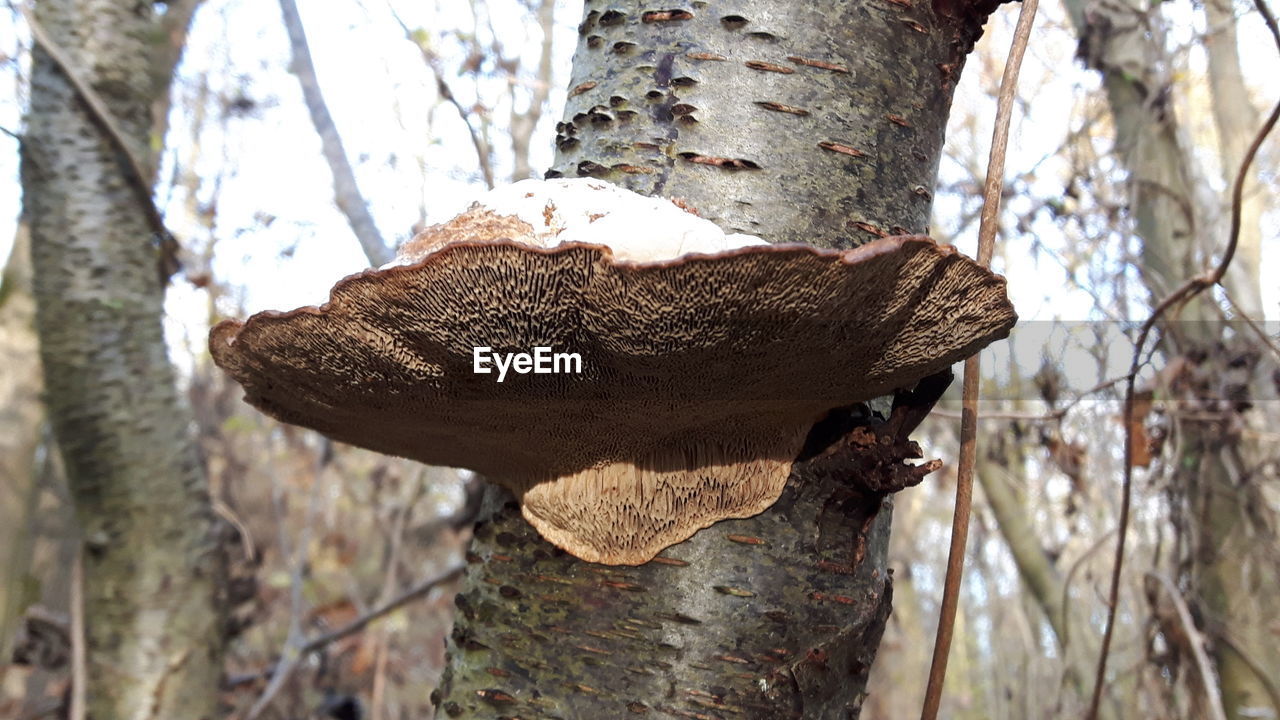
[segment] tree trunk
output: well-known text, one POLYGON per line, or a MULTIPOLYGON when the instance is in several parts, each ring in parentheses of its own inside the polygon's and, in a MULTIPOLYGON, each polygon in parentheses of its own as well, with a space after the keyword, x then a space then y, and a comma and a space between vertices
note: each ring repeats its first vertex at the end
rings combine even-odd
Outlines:
POLYGON ((0 281, 0 662, 6 662, 11 655, 12 642, 22 611, 39 595, 29 575, 33 549, 33 528, 39 491, 35 479, 36 451, 39 445, 43 415, 40 405, 41 379, 35 330, 35 310, 32 298, 29 235, 25 226, 19 226, 14 245, 0 281))
MULTIPOLYGON (((1226 715, 1234 720, 1280 713, 1266 691, 1269 678, 1280 677, 1280 652, 1271 633, 1280 616, 1264 589, 1276 587, 1278 572, 1267 548, 1276 532, 1265 515, 1259 473, 1247 458, 1258 455, 1234 428, 1245 425, 1247 407, 1221 394, 1233 385, 1247 397, 1250 387, 1259 387, 1255 349, 1242 349, 1225 335, 1225 323, 1213 322, 1207 293, 1181 313, 1182 323, 1167 315, 1161 324, 1165 358, 1186 357, 1212 380, 1201 394, 1180 399, 1204 404, 1183 409, 1218 416, 1214 422, 1172 416, 1171 436, 1180 438, 1170 462, 1183 505, 1175 508, 1190 531, 1187 565, 1188 604, 1197 611, 1198 629, 1208 635, 1226 715)), ((1162 299, 1181 282, 1202 270, 1205 261, 1195 255, 1203 232, 1209 246, 1220 253, 1227 239, 1196 201, 1197 181, 1193 154, 1182 144, 1165 71, 1172 63, 1164 44, 1159 8, 1136 0, 1086 5, 1082 0, 1068 0, 1067 7, 1080 34, 1082 54, 1103 76, 1116 129, 1116 147, 1129 174, 1135 230, 1142 241, 1143 278, 1155 299, 1162 299)), ((1243 229, 1240 261, 1245 273, 1233 272, 1226 281, 1235 299, 1251 305, 1260 295, 1249 244, 1256 229, 1243 229)), ((1210 55, 1216 74, 1229 74, 1234 50, 1220 46, 1235 33, 1215 34, 1210 55)), ((1223 143, 1224 161, 1233 177, 1242 149, 1234 137, 1223 143)), ((1234 118, 1219 133, 1245 133, 1245 144, 1258 129, 1241 130, 1234 118)), ((1227 22, 1221 12, 1209 16, 1227 22)))
MULTIPOLYGON (((1205 41, 1208 64, 1208 86, 1211 92, 1211 107, 1218 134, 1222 179, 1228 188, 1233 182, 1247 149, 1260 125, 1260 114, 1252 102, 1244 82, 1240 61, 1235 12, 1230 0, 1208 0, 1203 4, 1208 30, 1205 41)), ((1261 277, 1262 218, 1267 196, 1259 181, 1259 169, 1256 163, 1248 176, 1243 196, 1240 236, 1236 255, 1227 275, 1226 284, 1239 310, 1257 319, 1264 317, 1259 281, 1261 277)), ((1229 217, 1229 208, 1223 206, 1224 214, 1229 217)), ((1220 226, 1226 228, 1225 220, 1220 226)))
POLYGON ((517 182, 534 176, 530 161, 530 142, 540 120, 550 92, 553 73, 553 40, 555 29, 554 10, 558 0, 542 0, 537 7, 536 20, 542 36, 536 74, 532 81, 527 108, 523 111, 517 111, 517 94, 516 85, 512 85, 510 90, 512 107, 509 122, 513 159, 512 181, 517 182))
MULTIPOLYGON (((631 0, 587 1, 552 177, 598 176, 646 194, 679 197, 727 230, 749 232, 772 242, 806 242, 826 247, 852 247, 889 233, 925 232, 954 82, 991 5, 875 0, 866 4, 752 0, 694 2, 681 11, 631 0)), ((859 478, 820 469, 816 460, 798 461, 782 498, 761 516, 718 523, 640 567, 607 567, 580 562, 544 542, 526 524, 508 495, 491 490, 488 517, 478 526, 449 649, 449 665, 435 699, 446 717, 623 717, 652 710, 685 717, 856 717, 889 609, 891 585, 885 562, 892 501, 881 494, 856 491, 859 478)), ((820 451, 857 423, 877 422, 865 406, 811 432, 809 450, 820 451)))
MULTIPOLYGON (((1008 458, 980 457, 975 474, 983 491, 983 495, 1009 550, 1019 575, 1031 597, 1044 615, 1058 643, 1065 681, 1075 690, 1080 701, 1087 702, 1097 648, 1096 636, 1088 625, 1087 618, 1067 596, 1065 580, 1060 571, 1043 547, 1023 500, 1016 491, 1016 481, 1025 480, 1024 461, 1018 448, 1009 448, 1008 458)), ((1099 710, 1099 717, 1105 720, 1116 718, 1116 710, 1108 696, 1099 710)))
MULTIPOLYGON (((153 233, 137 187, 127 179, 119 150, 41 40, 33 49, 30 100, 21 166, 24 212, 30 228, 40 352, 44 367, 48 411, 60 446, 83 535, 89 714, 96 720, 119 718, 214 718, 223 647, 219 602, 222 568, 199 455, 191 437, 192 417, 179 398, 161 327, 163 291, 153 233)), ((51 44, 106 105, 144 169, 152 166, 153 112, 164 108, 176 51, 171 16, 157 16, 151 5, 125 1, 41 0, 34 11, 51 44)), ((174 3, 174 12, 189 19, 192 3, 174 3)))

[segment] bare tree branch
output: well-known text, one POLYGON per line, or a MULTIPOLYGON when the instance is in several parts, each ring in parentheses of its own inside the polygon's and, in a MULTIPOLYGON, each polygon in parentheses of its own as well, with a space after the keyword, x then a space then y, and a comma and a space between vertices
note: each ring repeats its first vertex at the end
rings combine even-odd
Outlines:
POLYGON ((465 570, 465 565, 458 563, 450 566, 444 570, 408 589, 392 599, 342 627, 312 639, 303 645, 301 651, 303 655, 315 652, 334 642, 361 631, 370 624, 393 612, 425 595, 437 586, 456 578, 465 570))
POLYGON ((290 579, 290 621, 282 657, 273 670, 267 686, 245 716, 247 720, 253 720, 260 716, 291 676, 298 663, 306 655, 301 649, 304 643, 303 617, 304 611, 303 585, 305 581, 304 572, 308 564, 309 549, 314 521, 318 511, 323 488, 328 487, 323 474, 331 456, 332 444, 328 439, 323 439, 312 476, 312 486, 304 522, 295 547, 291 550, 286 525, 286 513, 283 500, 283 491, 277 475, 272 474, 272 501, 278 521, 278 540, 282 557, 291 558, 290 579))
POLYGON ((321 91, 301 19, 294 0, 279 0, 285 26, 289 37, 292 56, 291 69, 299 81, 310 117, 322 144, 322 151, 333 175, 335 203, 346 218, 364 253, 372 265, 379 266, 390 261, 394 255, 377 228, 366 201, 361 194, 352 168, 338 132, 321 91))
POLYGON ((258 672, 229 678, 224 684, 225 687, 236 687, 278 673, 281 664, 292 662, 295 666, 297 661, 309 654, 316 652, 337 641, 359 632, 372 623, 424 596, 437 586, 455 579, 461 575, 465 569, 465 564, 459 563, 451 565, 444 570, 423 580, 382 604, 344 626, 302 643, 294 653, 288 653, 274 664, 258 672))
POLYGON ((83 551, 76 553, 71 575, 70 594, 70 611, 71 668, 72 682, 68 715, 69 720, 84 720, 86 716, 87 676, 87 655, 85 629, 85 615, 83 591, 84 583, 83 551))
POLYGON ((554 17, 555 0, 542 0, 537 12, 537 23, 543 34, 537 71, 528 108, 522 113, 516 111, 514 92, 516 84, 512 82, 512 105, 509 129, 514 157, 513 182, 531 177, 532 169, 529 163, 529 155, 531 138, 539 122, 550 91, 553 55, 554 17))
POLYGON ((1188 645, 1194 657, 1204 693, 1207 706, 1211 716, 1210 720, 1227 720, 1222 703, 1222 698, 1208 658, 1204 650, 1203 635, 1194 624, 1189 610, 1184 599, 1167 577, 1156 573, 1147 573, 1147 577, 1154 579, 1162 586, 1172 603, 1184 632, 1189 640, 1188 645))
POLYGON ((407 39, 418 48, 426 64, 433 74, 437 87, 437 93, 454 107, 467 129, 477 156, 477 160, 486 186, 491 189, 496 185, 492 165, 490 144, 485 140, 472 123, 470 111, 461 104, 446 81, 438 56, 418 39, 413 31, 396 12, 393 6, 388 2, 388 9, 392 16, 401 27, 407 39))

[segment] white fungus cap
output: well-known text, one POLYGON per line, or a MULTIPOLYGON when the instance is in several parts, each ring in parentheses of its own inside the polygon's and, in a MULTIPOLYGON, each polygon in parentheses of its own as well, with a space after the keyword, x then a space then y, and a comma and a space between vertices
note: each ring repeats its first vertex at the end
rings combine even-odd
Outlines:
MULTIPOLYGON (((566 243, 586 243, 609 246, 616 260, 641 263, 669 260, 692 253, 711 254, 746 246, 767 244, 761 238, 743 234, 727 234, 717 225, 677 206, 668 199, 645 196, 599 179, 583 178, 543 180, 530 179, 499 187, 484 193, 467 212, 486 211, 495 216, 515 217, 532 227, 532 234, 509 239, 548 249, 566 243)), ((407 264, 421 260, 422 254, 402 255, 384 267, 407 264)))

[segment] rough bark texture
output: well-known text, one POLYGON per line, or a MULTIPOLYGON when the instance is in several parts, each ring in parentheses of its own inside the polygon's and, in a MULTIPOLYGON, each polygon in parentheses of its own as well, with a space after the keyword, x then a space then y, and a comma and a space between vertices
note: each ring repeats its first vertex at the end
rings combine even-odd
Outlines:
MULTIPOLYGON (((1274 604, 1265 598, 1264 588, 1277 586, 1277 569, 1267 550, 1275 531, 1259 508, 1265 506, 1251 442, 1230 429, 1250 421, 1247 401, 1265 379, 1256 362, 1258 350, 1223 349, 1225 324, 1217 322, 1179 322, 1166 315, 1161 325, 1165 358, 1201 358, 1214 381, 1199 398, 1221 421, 1210 422, 1172 417, 1178 428, 1170 433, 1179 439, 1170 460, 1177 497, 1173 510, 1187 520, 1190 545, 1186 578, 1188 602, 1198 610, 1199 630, 1209 636, 1225 711, 1232 720, 1280 713, 1268 697, 1266 681, 1280 675, 1280 649, 1268 633, 1280 620, 1274 604), (1233 386, 1238 394, 1230 403, 1219 393, 1233 386), (1247 662, 1236 649, 1249 653, 1247 662)), ((1197 202, 1195 158, 1181 142, 1165 70, 1173 65, 1163 42, 1162 20, 1158 8, 1133 0, 1086 3, 1082 0, 1068 0, 1067 5, 1081 38, 1081 55, 1102 74, 1116 129, 1117 151, 1129 176, 1134 227, 1142 242, 1142 276, 1153 297, 1160 299, 1205 266, 1196 255, 1200 231, 1207 235, 1206 246, 1219 253, 1226 243, 1226 232, 1214 232, 1213 213, 1197 202)), ((1249 304, 1260 295, 1257 277, 1246 272, 1229 275, 1227 283, 1236 299, 1249 304)), ((1216 316, 1205 296, 1181 311, 1181 319, 1205 320, 1216 316)), ((1215 73, 1230 73, 1231 51, 1220 46, 1210 51, 1215 73)), ((1246 228, 1241 235, 1240 268, 1251 267, 1249 238, 1256 230, 1246 228)), ((1234 138, 1223 146, 1224 163, 1238 162, 1239 146, 1234 138)), ((1250 142, 1256 127, 1243 132, 1234 120, 1218 128, 1220 133, 1246 133, 1244 143, 1250 142)), ((1234 36, 1228 33, 1213 36, 1211 46, 1234 36)), ((1220 13, 1210 16, 1228 22, 1220 13)))
POLYGON ((644 566, 632 568, 598 566, 581 562, 543 542, 509 502, 478 530, 466 590, 457 597, 458 616, 450 647, 450 669, 442 687, 440 708, 446 717, 505 715, 525 717, 622 717, 628 710, 756 717, 838 717, 858 711, 867 674, 889 611, 890 589, 884 562, 888 532, 888 504, 876 522, 880 498, 835 502, 828 525, 820 530, 813 521, 832 500, 830 486, 791 484, 771 511, 755 519, 721 522, 644 566))
MULTIPOLYGON (((222 629, 217 598, 221 569, 200 459, 190 436, 192 419, 178 396, 161 328, 163 294, 152 235, 136 189, 127 182, 118 152, 46 51, 38 45, 33 51, 30 100, 21 164, 25 216, 31 231, 37 317, 50 418, 59 441, 84 538, 85 593, 89 714, 96 720, 119 718, 213 718, 221 669, 222 629)), ((36 5, 37 20, 109 107, 126 134, 124 139, 149 166, 154 107, 169 85, 150 81, 158 75, 170 76, 176 59, 152 6, 119 0, 44 0, 36 5)))
MULTIPOLYGON (((600 718, 649 713, 698 718, 856 717, 890 605, 891 588, 886 559, 891 501, 870 490, 880 471, 854 469, 866 456, 852 446, 836 443, 839 470, 815 460, 798 463, 779 502, 757 517, 718 523, 639 568, 613 568, 579 562, 541 541, 506 498, 491 493, 492 515, 479 526, 449 648, 450 663, 436 698, 445 717, 600 718)), ((806 242, 829 247, 851 247, 887 233, 925 230, 953 86, 989 7, 896 0, 821 4, 756 0, 657 5, 631 0, 587 1, 564 120, 558 127, 556 164, 548 176, 599 176, 647 194, 678 197, 727 229, 750 232, 772 242, 806 242)), ((859 407, 815 428, 803 457, 816 455, 861 424, 885 428, 868 409, 859 407)))
POLYGON ((558 127, 557 158, 549 176, 597 176, 644 193, 689 199, 703 216, 732 231, 754 234, 773 242, 804 242, 831 247, 851 247, 886 234, 927 233, 934 180, 954 83, 978 32, 973 8, 907 0, 825 3, 725 0, 693 3, 678 11, 650 3, 593 1, 586 4, 564 120, 558 127))

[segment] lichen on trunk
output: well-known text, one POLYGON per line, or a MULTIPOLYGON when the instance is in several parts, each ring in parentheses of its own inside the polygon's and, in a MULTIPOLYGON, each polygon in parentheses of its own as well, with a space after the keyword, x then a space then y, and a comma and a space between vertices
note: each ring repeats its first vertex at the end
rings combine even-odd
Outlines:
MULTIPOLYGON (((884 414, 861 405, 838 412, 815 428, 779 502, 759 516, 717 523, 638 568, 586 564, 545 543, 523 520, 509 496, 493 488, 474 542, 449 649, 449 665, 435 698, 444 717, 621 717, 651 712, 688 717, 857 717, 893 593, 885 560, 892 502, 870 470, 834 472, 818 458, 860 459, 857 448, 840 446, 834 455, 822 453, 860 426, 883 431, 884 414)), ((903 0, 816 4, 799 0, 723 0, 655 5, 634 0, 587 0, 551 177, 599 177, 647 194, 676 198, 729 231, 750 233, 766 240, 848 248, 891 234, 926 231, 951 96, 964 61, 993 3, 903 0)))

